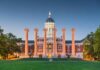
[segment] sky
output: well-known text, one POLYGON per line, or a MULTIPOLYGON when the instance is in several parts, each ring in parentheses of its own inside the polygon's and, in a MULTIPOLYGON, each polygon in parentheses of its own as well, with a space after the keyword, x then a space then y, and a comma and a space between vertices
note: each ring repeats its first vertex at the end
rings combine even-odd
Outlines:
POLYGON ((57 37, 61 37, 62 33, 61 30, 62 28, 66 28, 66 40, 71 40, 71 29, 74 28, 76 29, 75 35, 75 39, 77 40, 81 40, 87 36, 90 32, 94 32, 96 29, 100 24, 100 0, 0 0, 0 27, 4 29, 4 33, 8 33, 10 32, 17 36, 17 37, 21 37, 24 41, 25 38, 24 33, 24 28, 29 28, 29 40, 33 40, 34 38, 34 28, 38 28, 39 30, 38 35, 41 37, 43 37, 43 30, 45 23, 45 22, 48 17, 48 13, 49 11, 53 14, 51 15, 55 22, 55 25, 57 29, 57 37))

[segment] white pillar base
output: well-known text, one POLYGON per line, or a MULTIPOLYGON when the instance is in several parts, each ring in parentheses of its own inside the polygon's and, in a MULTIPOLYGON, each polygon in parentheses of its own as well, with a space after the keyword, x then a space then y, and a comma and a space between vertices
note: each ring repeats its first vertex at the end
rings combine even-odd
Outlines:
POLYGON ((58 56, 54 54, 53 56, 52 54, 52 58, 57 58, 58 56))
POLYGON ((67 57, 64 53, 63 55, 62 53, 61 58, 66 58, 67 57))
POLYGON ((33 58, 39 58, 39 56, 35 56, 37 55, 33 56, 33 58))
POLYGON ((45 55, 43 55, 42 58, 47 58, 47 56, 45 55))
POLYGON ((71 58, 76 58, 76 56, 75 55, 71 55, 71 58))

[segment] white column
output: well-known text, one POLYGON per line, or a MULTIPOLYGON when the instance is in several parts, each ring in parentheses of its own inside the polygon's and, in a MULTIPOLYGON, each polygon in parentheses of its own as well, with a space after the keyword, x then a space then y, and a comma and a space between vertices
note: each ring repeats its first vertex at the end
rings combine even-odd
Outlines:
POLYGON ((47 29, 43 29, 44 33, 44 38, 43 49, 43 57, 46 57, 46 53, 47 43, 47 37, 46 39, 47 35, 47 29))
POLYGON ((37 35, 38 29, 36 27, 34 30, 34 57, 37 57, 37 46, 38 48, 37 41, 37 35))
POLYGON ((53 51, 54 57, 57 57, 57 44, 56 37, 56 33, 57 29, 55 28, 54 27, 53 33, 53 37, 54 41, 53 46, 53 51))
POLYGON ((75 57, 76 56, 75 49, 75 29, 73 27, 71 31, 72 31, 72 57, 75 57))
POLYGON ((28 46, 28 35, 29 29, 27 28, 24 29, 25 33, 25 57, 28 57, 28 49, 29 51, 28 46))
POLYGON ((66 45, 65 41, 66 37, 66 31, 65 33, 66 29, 64 27, 62 30, 62 47, 63 49, 62 54, 63 56, 61 57, 66 57, 66 45))

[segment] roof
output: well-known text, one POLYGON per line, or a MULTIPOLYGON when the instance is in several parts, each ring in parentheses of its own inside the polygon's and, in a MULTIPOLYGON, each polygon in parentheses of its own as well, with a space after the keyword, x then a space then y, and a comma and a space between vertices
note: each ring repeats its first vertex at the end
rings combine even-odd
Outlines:
MULTIPOLYGON (((75 43, 82 43, 84 41, 80 40, 75 40, 75 43)), ((72 43, 72 40, 66 40, 66 43, 72 43)))
POLYGON ((48 18, 47 18, 46 22, 53 22, 54 24, 54 20, 50 17, 48 18))
MULTIPOLYGON (((75 40, 75 43, 82 43, 84 41, 82 40, 75 40)), ((72 43, 72 40, 66 40, 66 43, 72 43)), ((34 40, 29 40, 28 43, 34 43, 34 40)), ((24 43, 26 41, 24 40, 21 42, 24 43)))

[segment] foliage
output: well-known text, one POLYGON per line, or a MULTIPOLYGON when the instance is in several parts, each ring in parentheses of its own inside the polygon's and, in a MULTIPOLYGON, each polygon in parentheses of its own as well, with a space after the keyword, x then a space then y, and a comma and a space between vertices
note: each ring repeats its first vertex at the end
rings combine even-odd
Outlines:
POLYGON ((17 37, 11 33, 4 34, 2 30, 4 30, 0 28, 0 54, 5 60, 8 56, 8 54, 13 54, 15 52, 19 52, 20 50, 20 48, 17 44, 17 40, 18 42, 19 38, 15 38, 17 37))
POLYGON ((84 44, 84 56, 85 58, 87 54, 88 55, 93 58, 99 60, 100 60, 100 26, 99 26, 94 34, 92 31, 89 35, 88 34, 84 41, 83 46, 84 44))
POLYGON ((92 57, 94 57, 94 46, 93 48, 94 40, 94 33, 92 32, 88 35, 87 36, 84 41, 83 46, 84 44, 84 56, 89 55, 92 57))
POLYGON ((95 39, 94 46, 95 58, 100 59, 100 26, 99 26, 96 31, 95 34, 95 39))

